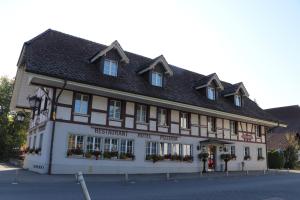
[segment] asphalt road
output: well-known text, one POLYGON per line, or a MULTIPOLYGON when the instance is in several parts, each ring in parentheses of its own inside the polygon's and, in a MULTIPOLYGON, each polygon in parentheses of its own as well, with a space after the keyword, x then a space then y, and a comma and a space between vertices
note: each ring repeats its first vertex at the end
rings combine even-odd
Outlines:
MULTIPOLYGON (((86 176, 86 184, 93 200, 155 200, 180 200, 184 199, 193 200, 270 200, 300 200, 300 174, 296 173, 283 173, 281 174, 256 175, 248 176, 216 177, 192 177, 183 179, 178 177, 168 181, 158 176, 154 178, 150 176, 146 177, 133 178, 132 181, 126 182, 118 176, 114 177, 106 176, 99 181, 100 176, 86 176)), ((28 199, 33 200, 37 199, 48 200, 65 200, 70 199, 75 200, 83 199, 80 185, 76 183, 74 177, 69 175, 58 175, 54 176, 40 175, 28 171, 20 170, 18 177, 18 184, 13 184, 15 171, 11 170, 0 171, 0 200, 28 199)))

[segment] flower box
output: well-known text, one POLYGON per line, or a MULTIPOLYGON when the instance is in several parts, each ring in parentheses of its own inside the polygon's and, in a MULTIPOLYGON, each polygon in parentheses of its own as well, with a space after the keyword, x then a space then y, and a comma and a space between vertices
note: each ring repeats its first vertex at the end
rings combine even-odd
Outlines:
POLYGON ((246 160, 246 161, 251 159, 251 157, 249 156, 244 156, 244 160, 246 160))

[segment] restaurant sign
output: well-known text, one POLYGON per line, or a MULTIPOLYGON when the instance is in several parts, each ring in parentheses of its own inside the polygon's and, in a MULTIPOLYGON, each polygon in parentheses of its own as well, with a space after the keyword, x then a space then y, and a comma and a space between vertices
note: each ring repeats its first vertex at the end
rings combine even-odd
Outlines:
POLYGON ((106 129, 99 128, 95 128, 95 133, 97 134, 108 135, 119 136, 123 136, 127 137, 127 131, 118 130, 106 129))

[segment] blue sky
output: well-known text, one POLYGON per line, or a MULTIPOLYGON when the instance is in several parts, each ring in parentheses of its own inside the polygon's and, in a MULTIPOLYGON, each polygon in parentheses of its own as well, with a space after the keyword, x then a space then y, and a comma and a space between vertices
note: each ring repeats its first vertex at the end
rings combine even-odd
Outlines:
POLYGON ((23 43, 49 28, 57 30, 104 44, 108 44, 117 39, 125 50, 153 58, 161 54, 165 56, 168 62, 177 66, 206 75, 216 72, 222 80, 233 83, 243 81, 250 95, 250 99, 255 99, 262 108, 266 108, 300 104, 300 13, 300 1, 279 1, 273 0, 231 1, 190 1, 186 0, 180 1, 112 1, 65 1, 61 0, 43 1, 25 1, 1 0, 0 5, 0 51, 1 57, 0 76, 14 77, 17 69, 16 64, 23 43))

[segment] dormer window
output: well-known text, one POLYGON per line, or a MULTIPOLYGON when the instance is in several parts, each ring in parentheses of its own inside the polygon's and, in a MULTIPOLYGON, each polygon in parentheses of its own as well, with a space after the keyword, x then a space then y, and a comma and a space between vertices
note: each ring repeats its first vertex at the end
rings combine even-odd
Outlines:
POLYGON ((208 99, 213 100, 217 99, 216 98, 216 91, 214 87, 208 87, 207 90, 207 95, 208 99))
POLYGON ((234 102, 237 107, 241 107, 242 101, 241 103, 242 99, 241 95, 235 95, 234 98, 234 102))
POLYGON ((104 64, 104 68, 103 72, 105 75, 114 76, 116 77, 117 75, 118 66, 118 62, 113 60, 105 59, 104 64))
POLYGON ((155 86, 162 87, 162 83, 163 75, 160 73, 156 72, 152 72, 152 76, 151 80, 152 80, 151 82, 153 86, 155 86))

